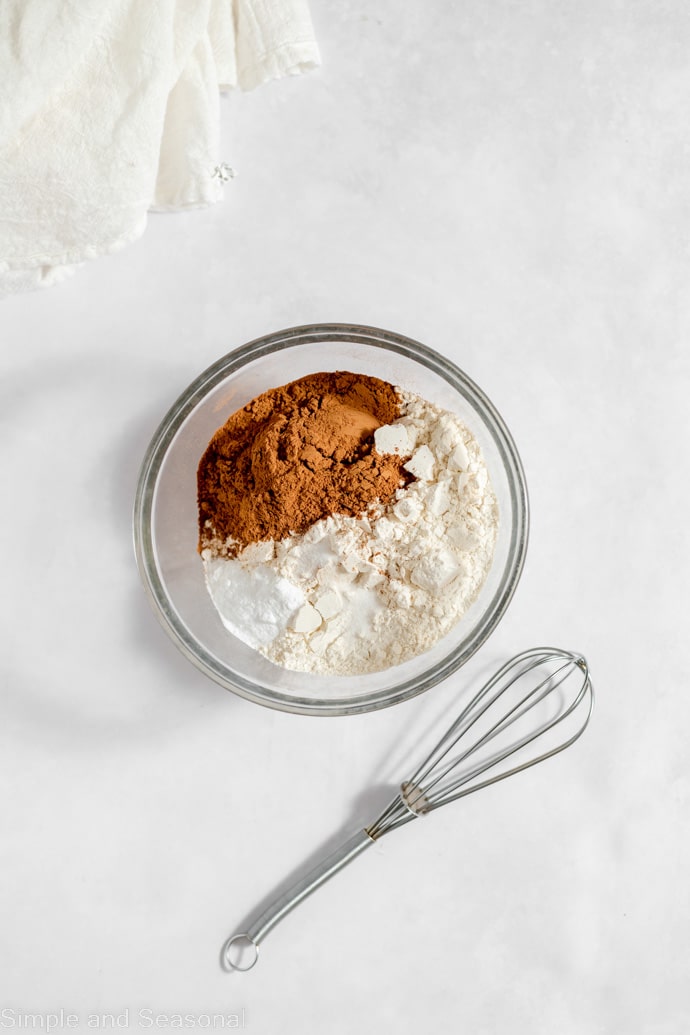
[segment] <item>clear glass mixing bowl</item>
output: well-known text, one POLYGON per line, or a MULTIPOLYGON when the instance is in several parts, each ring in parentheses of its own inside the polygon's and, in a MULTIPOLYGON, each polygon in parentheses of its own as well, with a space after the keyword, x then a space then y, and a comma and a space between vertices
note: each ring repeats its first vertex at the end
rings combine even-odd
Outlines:
POLYGON ((137 561, 147 594, 161 623, 183 654, 212 680, 254 702, 290 712, 326 715, 355 714, 392 705, 427 690, 463 665, 493 631, 511 600, 523 567, 528 537, 528 498, 523 470, 514 442, 498 412, 481 390, 456 366, 426 346, 397 334, 369 327, 332 324, 293 328, 260 338, 229 353, 199 376, 173 405, 153 437, 142 464, 134 507, 134 536, 137 561), (500 508, 500 525, 492 568, 473 606, 448 634, 425 653, 397 666, 370 675, 338 676, 291 672, 273 664, 225 630, 206 590, 202 563, 197 551, 196 471, 211 436, 230 414, 262 392, 314 372, 343 370, 379 377, 410 390, 459 415, 473 433, 482 449, 500 508))

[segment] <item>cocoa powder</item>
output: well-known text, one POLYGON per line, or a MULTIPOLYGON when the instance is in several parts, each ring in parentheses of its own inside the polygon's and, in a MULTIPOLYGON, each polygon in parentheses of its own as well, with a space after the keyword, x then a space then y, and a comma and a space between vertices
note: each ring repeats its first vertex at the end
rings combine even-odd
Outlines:
POLYGON ((389 503, 397 489, 415 479, 401 466, 410 458, 377 453, 372 435, 379 426, 393 422, 399 415, 398 397, 393 385, 373 377, 344 372, 313 374, 263 393, 231 416, 212 438, 198 466, 199 550, 210 545, 233 557, 247 544, 304 533, 317 521, 335 513, 359 517, 375 501, 389 503))

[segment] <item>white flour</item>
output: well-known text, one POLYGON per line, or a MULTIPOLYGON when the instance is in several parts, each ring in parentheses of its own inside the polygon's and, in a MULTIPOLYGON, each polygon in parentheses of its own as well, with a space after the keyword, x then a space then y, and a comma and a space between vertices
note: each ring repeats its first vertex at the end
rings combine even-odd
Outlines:
POLYGON ((451 629, 473 602, 490 569, 498 526, 498 507, 478 445, 460 419, 411 393, 401 391, 401 416, 394 424, 376 431, 375 440, 378 451, 413 455, 406 466, 418 479, 397 492, 395 501, 385 507, 376 505, 360 519, 336 514, 316 523, 306 534, 247 546, 235 559, 220 558, 208 549, 202 553, 209 591, 226 627, 277 664, 292 670, 337 674, 358 674, 382 670, 424 652, 451 629))

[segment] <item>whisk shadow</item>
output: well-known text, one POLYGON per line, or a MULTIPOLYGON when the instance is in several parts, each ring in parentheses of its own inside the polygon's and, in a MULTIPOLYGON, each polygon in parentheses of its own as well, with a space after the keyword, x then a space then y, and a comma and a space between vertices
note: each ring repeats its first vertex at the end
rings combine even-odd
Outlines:
POLYGON ((410 713, 406 724, 385 755, 381 757, 372 770, 368 779, 375 785, 385 781, 392 781, 396 788, 410 776, 410 758, 421 762, 420 746, 433 745, 439 733, 445 730, 470 700, 475 689, 484 683, 495 667, 493 660, 481 659, 479 663, 474 665, 472 678, 468 678, 464 670, 454 674, 446 683, 437 688, 438 695, 446 697, 433 715, 429 714, 424 722, 420 721, 420 715, 424 716, 429 709, 426 695, 409 703, 410 713))
MULTIPOLYGON (((350 814, 340 827, 317 845, 305 860, 296 867, 256 903, 234 928, 235 932, 243 932, 270 905, 317 866, 358 830, 362 830, 371 825, 396 794, 399 786, 392 784, 378 784, 363 789, 353 800, 350 814)), ((237 971, 227 962, 225 951, 229 939, 225 939, 221 948, 219 960, 221 969, 227 973, 242 973, 241 969, 237 971)))

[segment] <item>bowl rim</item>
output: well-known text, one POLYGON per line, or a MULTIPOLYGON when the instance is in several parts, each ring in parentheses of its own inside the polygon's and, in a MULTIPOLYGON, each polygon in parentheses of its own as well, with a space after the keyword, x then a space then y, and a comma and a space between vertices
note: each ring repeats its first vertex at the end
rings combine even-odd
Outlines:
POLYGON ((516 590, 524 566, 529 534, 529 498, 523 466, 514 440, 498 410, 478 385, 451 361, 424 344, 399 333, 359 324, 326 323, 296 326, 262 336, 230 351, 204 370, 176 399, 152 436, 140 468, 133 508, 133 537, 136 562, 148 599, 161 625, 185 657, 214 682, 254 703, 295 714, 326 715, 358 714, 388 707, 423 693, 455 672, 482 646, 500 622, 516 590), (374 346, 396 352, 431 369, 458 391, 478 414, 496 446, 507 475, 513 520, 507 562, 496 590, 472 636, 431 667, 395 686, 357 697, 319 699, 289 695, 248 680, 224 666, 179 622, 155 563, 152 517, 157 479, 168 450, 181 426, 203 398, 226 378, 251 362, 284 349, 317 342, 347 342, 374 346))

